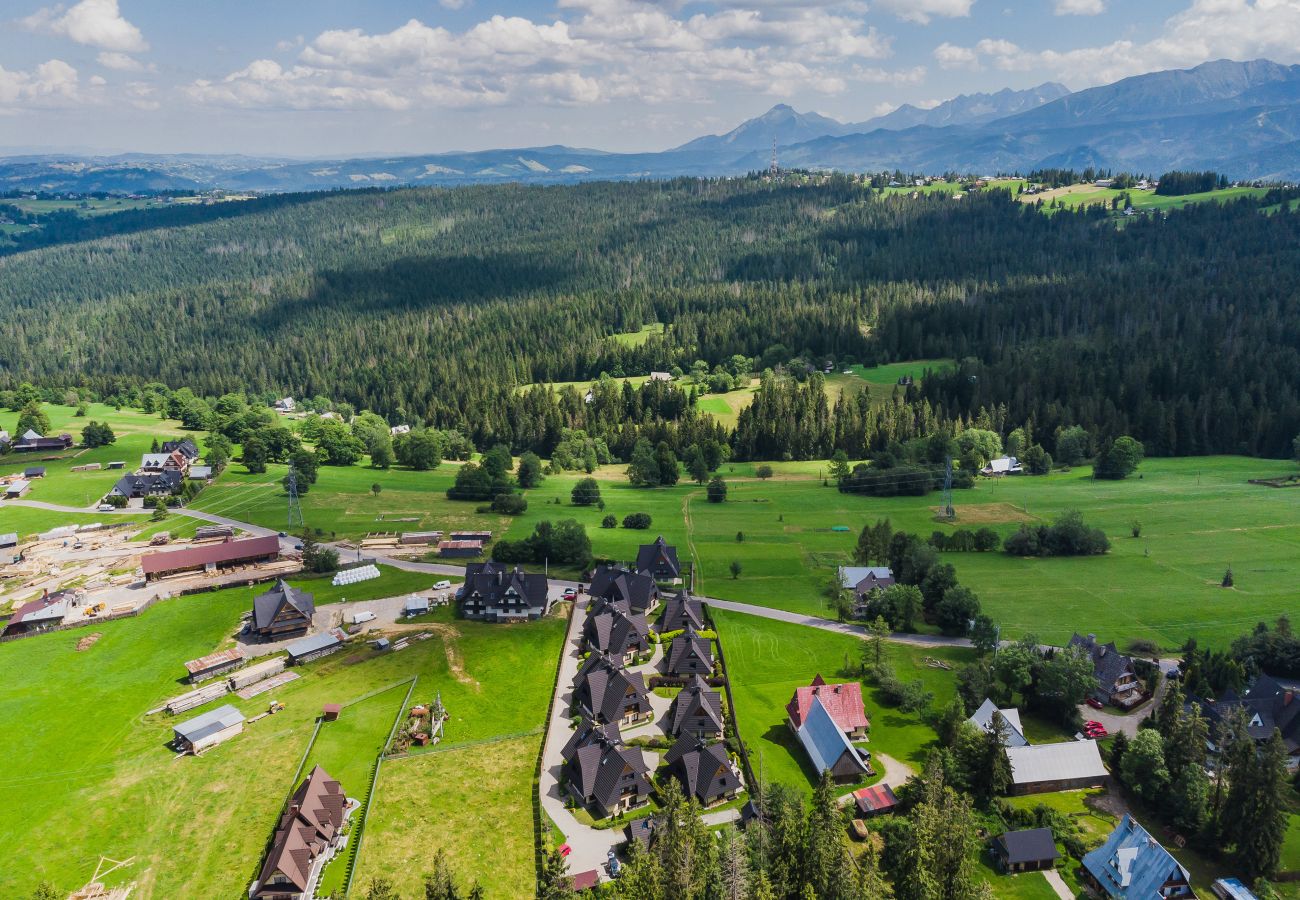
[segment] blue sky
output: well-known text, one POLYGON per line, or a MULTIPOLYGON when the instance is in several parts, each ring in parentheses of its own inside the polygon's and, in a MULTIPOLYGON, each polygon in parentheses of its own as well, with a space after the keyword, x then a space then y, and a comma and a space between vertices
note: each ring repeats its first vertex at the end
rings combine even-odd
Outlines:
POLYGON ((1300 62, 1300 0, 611 0, 363 2, 283 0, 4 0, 0 5, 0 148, 317 156, 425 152, 562 143, 613 150, 662 150, 704 133, 723 131, 781 101, 848 121, 862 121, 906 102, 928 106, 961 93, 1028 87, 1053 79, 1075 90, 1139 73, 1223 58, 1300 62))

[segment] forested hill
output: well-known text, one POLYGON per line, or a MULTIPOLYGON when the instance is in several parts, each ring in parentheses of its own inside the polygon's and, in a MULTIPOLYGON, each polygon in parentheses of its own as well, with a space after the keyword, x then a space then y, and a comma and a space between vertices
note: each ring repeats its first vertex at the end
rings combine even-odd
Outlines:
POLYGON ((951 197, 885 197, 842 178, 816 186, 772 185, 757 181, 681 181, 556 187, 497 186, 325 195, 241 216, 41 249, 0 260, 0 388, 25 380, 114 390, 122 381, 158 381, 212 395, 237 389, 328 396, 382 412, 527 444, 513 388, 520 384, 622 374, 751 356, 767 366, 800 360, 962 358, 962 372, 924 385, 930 404, 951 417, 1006 403, 1009 422, 1033 418, 1037 429, 1080 423, 1102 434, 1133 433, 1163 454, 1241 451, 1281 456, 1300 429, 1300 215, 1285 210, 1267 215, 1251 200, 1117 222, 1096 210, 1045 215, 999 191, 951 197), (606 338, 656 320, 671 325, 665 334, 635 347, 606 338))

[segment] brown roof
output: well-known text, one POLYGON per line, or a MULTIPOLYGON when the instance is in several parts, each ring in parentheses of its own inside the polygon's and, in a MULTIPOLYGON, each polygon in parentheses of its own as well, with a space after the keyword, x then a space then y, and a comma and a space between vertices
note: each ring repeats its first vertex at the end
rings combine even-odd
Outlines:
MULTIPOLYGON (((253 897, 259 896, 268 879, 278 871, 283 873, 300 891, 305 889, 314 859, 335 837, 342 823, 347 801, 341 785, 327 774, 320 766, 316 766, 291 798, 282 816, 259 879, 259 890, 253 897)), ((273 889, 283 892, 283 885, 273 889)))
POLYGON ((146 575, 258 557, 270 556, 279 552, 279 539, 274 535, 228 541, 200 546, 192 546, 184 549, 147 554, 142 559, 141 566, 146 575))
POLYGON ((243 653, 237 648, 229 648, 184 663, 187 670, 191 675, 228 663, 243 660, 243 653))
POLYGON ((465 540, 446 540, 439 542, 438 549, 482 549, 484 541, 480 540, 463 539, 465 540))
POLYGON ((594 869, 578 873, 572 876, 573 890, 578 891, 590 889, 596 887, 599 883, 599 871, 594 869))

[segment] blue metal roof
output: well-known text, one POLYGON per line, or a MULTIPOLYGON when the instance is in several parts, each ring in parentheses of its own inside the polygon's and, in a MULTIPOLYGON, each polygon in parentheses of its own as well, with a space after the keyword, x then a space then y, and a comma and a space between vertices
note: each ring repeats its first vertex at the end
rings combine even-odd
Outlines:
POLYGON ((847 749, 865 774, 867 768, 851 743, 821 702, 820 698, 814 696, 812 703, 797 734, 815 769, 819 774, 833 767, 847 749))
POLYGON ((1160 889, 1177 870, 1185 880, 1191 881, 1188 873, 1166 849, 1129 815, 1125 815, 1121 821, 1102 846, 1086 854, 1082 861, 1084 867, 1105 889, 1108 896, 1149 900, 1161 896, 1160 889))

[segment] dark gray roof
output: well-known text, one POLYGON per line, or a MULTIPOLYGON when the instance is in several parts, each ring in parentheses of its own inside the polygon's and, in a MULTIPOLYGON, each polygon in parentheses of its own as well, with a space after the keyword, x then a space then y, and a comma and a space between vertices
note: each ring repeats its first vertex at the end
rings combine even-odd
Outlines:
POLYGON ((1099 682, 1099 690, 1107 695, 1111 693, 1114 685, 1122 675, 1135 673, 1131 658, 1119 652, 1115 643, 1099 644, 1094 635, 1081 636, 1076 633, 1072 635, 1068 646, 1081 648, 1088 653, 1092 660, 1095 674, 1099 682))
POLYGON ((530 607, 547 608, 548 581, 545 575, 536 573, 527 573, 519 566, 512 567, 490 560, 483 563, 471 563, 466 566, 465 582, 457 595, 463 598, 474 596, 487 608, 504 605, 507 594, 514 591, 526 601, 530 607))
POLYGON ((620 745, 622 741, 620 730, 616 722, 603 725, 598 724, 595 720, 584 717, 561 751, 561 756, 567 763, 579 749, 596 744, 606 743, 613 745, 620 745))
POLYGON ((1229 688, 1216 701, 1202 701, 1201 706, 1207 718, 1213 721, 1225 720, 1237 708, 1243 709, 1247 719, 1247 729, 1251 737, 1258 742, 1268 741, 1276 728, 1280 732, 1289 752, 1295 752, 1300 746, 1300 695, 1290 686, 1271 676, 1261 675, 1244 695, 1239 696, 1229 688))
POLYGON ((651 794, 651 786, 647 777, 648 768, 639 749, 626 747, 619 742, 598 740, 576 749, 563 768, 566 779, 573 789, 586 802, 593 802, 607 810, 616 805, 626 788, 632 788, 640 798, 651 794))
POLYGON ((291 587, 281 578, 273 589, 256 597, 253 608, 253 624, 256 629, 261 630, 270 627, 283 606, 287 604, 304 617, 309 625, 315 613, 314 595, 291 587))
POLYGON ((584 639, 592 651, 611 654, 616 657, 622 657, 631 649, 643 650, 647 647, 649 627, 641 614, 626 614, 618 608, 610 607, 600 612, 589 614, 584 624, 584 639))
POLYGON ((702 601, 697 600, 683 590, 667 601, 656 622, 655 630, 661 634, 671 631, 682 630, 689 626, 699 630, 704 628, 704 614, 702 601))
POLYGON ((678 676, 700 674, 711 674, 713 669, 713 659, 709 640, 702 638, 692 629, 688 628, 685 632, 673 638, 668 651, 665 673, 678 676))
POLYGON ((1033 829, 1006 832, 996 839, 1008 863, 1014 864, 1047 860, 1054 860, 1060 857, 1052 832, 1049 828, 1037 828, 1033 829))
POLYGON ((724 745, 720 743, 707 744, 689 735, 680 738, 667 753, 664 758, 670 773, 680 781, 686 793, 706 805, 740 789, 740 781, 732 769, 724 745))
POLYGON ((589 590, 591 597, 607 600, 624 600, 636 611, 645 612, 658 599, 658 587, 653 577, 618 566, 601 565, 594 571, 589 590))
POLYGON ((627 671, 606 658, 593 654, 597 662, 582 667, 575 684, 575 699, 599 719, 607 722, 621 720, 625 710, 633 705, 641 715, 651 711, 642 674, 627 671))
POLYGON ((676 736, 684 732, 707 731, 722 732, 724 727, 721 698, 720 692, 711 690, 701 676, 695 675, 689 685, 680 692, 674 700, 669 719, 670 733, 676 736))
POLYGON ((664 538, 660 534, 652 544, 640 545, 636 563, 637 572, 649 572, 653 574, 661 569, 668 569, 673 577, 680 577, 680 567, 675 546, 667 544, 664 538))
POLYGON ((189 460, 193 460, 198 458, 200 454, 197 446, 190 438, 184 438, 179 440, 172 440, 164 442, 160 448, 160 452, 168 454, 178 451, 189 460))

